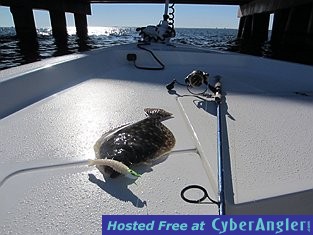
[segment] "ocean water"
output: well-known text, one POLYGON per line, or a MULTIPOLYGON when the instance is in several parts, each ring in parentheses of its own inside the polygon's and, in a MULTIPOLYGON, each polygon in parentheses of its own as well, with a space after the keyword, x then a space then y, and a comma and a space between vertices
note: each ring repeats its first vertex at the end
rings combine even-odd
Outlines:
MULTIPOLYGON (((9 68, 51 57, 74 53, 117 45, 137 42, 140 38, 135 28, 131 27, 88 27, 88 37, 83 40, 76 36, 76 27, 67 27, 68 36, 67 41, 59 41, 54 39, 51 28, 41 28, 37 29, 38 40, 35 44, 32 42, 21 45, 16 36, 15 27, 0 27, 0 70, 9 68)), ((290 45, 283 47, 280 45, 273 45, 268 41, 262 44, 253 42, 254 40, 247 41, 237 40, 237 29, 194 28, 176 28, 176 37, 171 41, 174 43, 188 45, 192 45, 205 48, 219 50, 226 50, 289 61, 313 65, 313 48, 309 49, 301 43, 290 45)), ((269 31, 268 39, 272 32, 269 31)))
MULTIPOLYGON (((74 53, 117 45, 137 42, 140 38, 135 28, 131 27, 88 27, 88 37, 85 41, 80 39, 75 35, 76 31, 75 27, 67 27, 68 35, 67 43, 62 42, 62 46, 53 38, 51 28, 41 28, 37 29, 38 41, 38 45, 32 47, 26 46, 30 51, 26 51, 21 47, 19 41, 16 36, 15 27, 0 27, 0 70, 43 59, 55 56, 74 53)), ((200 47, 217 49, 218 50, 228 50, 230 42, 236 38, 237 30, 233 29, 196 29, 178 28, 176 31, 176 36, 173 40, 174 43, 189 45, 194 45, 200 47)))

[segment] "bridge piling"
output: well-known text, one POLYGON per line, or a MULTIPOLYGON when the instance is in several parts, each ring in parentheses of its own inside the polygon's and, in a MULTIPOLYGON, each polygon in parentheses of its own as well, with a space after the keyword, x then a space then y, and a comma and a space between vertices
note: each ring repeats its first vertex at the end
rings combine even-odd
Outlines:
POLYGON ((272 46, 276 47, 278 45, 283 41, 284 32, 286 27, 287 20, 290 13, 290 9, 280 9, 282 10, 277 10, 274 14, 273 23, 272 28, 271 41, 272 46))
POLYGON ((247 16, 245 16, 244 19, 243 27, 241 35, 241 39, 247 40, 248 39, 251 37, 252 27, 253 20, 253 16, 251 15, 247 16))
POLYGON ((52 33, 55 40, 55 44, 57 50, 55 54, 58 55, 67 54, 68 52, 68 37, 66 25, 66 21, 65 12, 60 10, 49 10, 50 20, 52 29, 52 33))
POLYGON ((238 32, 237 37, 240 39, 251 41, 252 39, 254 42, 261 43, 267 40, 268 38, 269 15, 269 14, 270 13, 258 13, 260 14, 255 14, 241 17, 240 20, 238 32))
POLYGON ((16 34, 19 40, 18 45, 24 58, 25 62, 32 62, 38 60, 39 56, 38 49, 39 47, 37 39, 37 33, 34 18, 32 9, 22 5, 18 6, 11 6, 10 8, 15 26, 16 34))
POLYGON ((55 39, 59 41, 67 41, 67 34, 66 21, 65 12, 61 11, 54 10, 50 10, 49 12, 51 25, 52 29, 52 33, 55 39))
POLYGON ((87 38, 88 33, 87 24, 87 18, 85 14, 74 13, 74 17, 76 29, 76 33, 79 38, 83 39, 87 38))
POLYGON ((258 43, 262 43, 268 40, 268 31, 270 15, 269 13, 259 13, 253 15, 253 20, 252 25, 251 36, 252 40, 256 41, 258 43))
POLYGON ((296 47, 304 45, 306 37, 308 33, 309 21, 311 13, 312 5, 313 4, 306 4, 304 5, 298 6, 291 9, 288 16, 284 33, 284 37, 283 41, 286 46, 296 46, 296 47))
POLYGON ((238 39, 241 38, 243 30, 243 29, 245 22, 245 17, 240 17, 239 25, 238 30, 237 37, 238 39))
POLYGON ((12 6, 11 5, 10 10, 12 14, 16 32, 18 38, 26 40, 35 40, 37 37, 37 35, 35 23, 32 9, 27 7, 28 6, 12 6))

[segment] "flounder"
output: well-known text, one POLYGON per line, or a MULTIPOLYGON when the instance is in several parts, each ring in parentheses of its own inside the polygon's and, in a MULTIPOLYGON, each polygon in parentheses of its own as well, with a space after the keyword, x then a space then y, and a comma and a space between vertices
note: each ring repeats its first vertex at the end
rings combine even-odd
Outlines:
MULTIPOLYGON (((112 159, 121 162, 127 166, 144 162, 148 162, 165 155, 171 151, 175 144, 175 138, 172 132, 164 125, 160 122, 172 117, 172 114, 162 109, 146 108, 144 110, 147 116, 146 118, 135 123, 126 125, 112 131, 101 136, 94 146, 95 154, 97 159, 112 159)), ((117 177, 120 173, 116 171, 109 166, 97 165, 97 167, 103 175, 108 175, 112 178, 117 177)))

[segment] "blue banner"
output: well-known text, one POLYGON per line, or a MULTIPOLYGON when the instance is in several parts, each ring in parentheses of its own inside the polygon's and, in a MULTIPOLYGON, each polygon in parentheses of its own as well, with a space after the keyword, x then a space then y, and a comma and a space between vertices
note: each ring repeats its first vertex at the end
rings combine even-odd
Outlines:
POLYGON ((130 235, 136 234, 159 235, 181 235, 192 234, 196 235, 201 234, 214 235, 225 234, 223 235, 233 234, 254 234, 256 233, 260 235, 271 234, 304 234, 302 235, 311 234, 311 225, 313 221, 313 216, 257 216, 253 215, 237 216, 222 216, 200 215, 118 215, 102 215, 102 235, 109 235, 125 234, 130 235))

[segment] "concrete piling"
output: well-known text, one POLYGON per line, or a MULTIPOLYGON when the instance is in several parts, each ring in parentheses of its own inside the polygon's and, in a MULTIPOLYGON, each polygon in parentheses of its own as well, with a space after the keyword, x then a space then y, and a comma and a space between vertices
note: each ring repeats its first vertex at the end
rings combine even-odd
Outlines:
POLYGON ((37 35, 34 18, 32 9, 25 6, 12 6, 11 5, 10 10, 12 14, 16 32, 17 36, 21 39, 35 40, 37 36, 37 35))
POLYGON ((85 37, 86 39, 88 34, 87 23, 87 19, 86 15, 82 14, 74 13, 75 24, 76 28, 76 33, 78 37, 84 39, 85 37))
POLYGON ((269 13, 259 13, 261 14, 257 14, 241 17, 239 25, 238 34, 238 38, 245 40, 252 40, 256 42, 263 42, 267 40, 268 38, 269 13))
POLYGON ((30 45, 38 45, 37 40, 37 35, 33 13, 33 9, 39 9, 48 10, 50 15, 50 20, 52 29, 52 33, 55 39, 55 42, 58 48, 62 51, 67 50, 67 40, 68 36, 67 33, 65 12, 69 12, 74 13, 76 29, 77 29, 77 34, 81 41, 86 38, 88 33, 87 28, 87 20, 86 16, 91 14, 90 2, 87 0, 56 0, 52 1, 48 0, 43 0, 39 1, 35 0, 16 0, 12 1, 8 0, 0 0, 0 5, 2 5, 10 7, 14 22, 17 36, 23 46, 26 45, 25 48, 30 47, 30 45))
POLYGON ((304 62, 308 61, 308 58, 312 58, 313 62, 313 42, 312 23, 311 23, 313 16, 313 4, 312 3, 308 4, 305 4, 285 9, 278 10, 274 13, 274 17, 271 40, 272 52, 272 56, 279 58, 283 58, 300 62, 304 62))
POLYGON ((261 13, 257 14, 254 14, 253 17, 251 33, 251 38, 256 41, 260 43, 262 43, 268 40, 268 31, 270 14, 268 13, 261 13))
POLYGON ((274 46, 276 46, 282 43, 284 37, 284 33, 286 26, 287 21, 290 13, 290 9, 283 9, 281 10, 277 10, 274 14, 272 29, 271 40, 271 44, 274 46))
POLYGON ((241 37, 241 39, 246 40, 250 39, 251 38, 252 28, 253 19, 253 15, 248 15, 250 16, 245 16, 243 26, 241 37))
POLYGON ((67 37, 67 33, 66 22, 65 12, 61 11, 53 10, 51 10, 49 11, 51 24, 52 29, 52 33, 56 40, 65 41, 66 41, 67 37))
POLYGON ((241 17, 239 23, 238 31, 237 36, 238 39, 240 39, 242 35, 244 25, 245 21, 245 17, 241 17))
POLYGON ((241 17, 238 30, 238 37, 240 44, 241 51, 249 53, 249 49, 259 47, 261 54, 270 55, 277 58, 282 58, 295 61, 303 62, 308 61, 308 58, 312 58, 313 62, 313 0, 301 0, 293 1, 291 0, 281 1, 259 0, 255 0, 240 6, 239 16, 241 17), (263 44, 268 41, 268 33, 270 14, 274 14, 270 43, 263 44))
POLYGON ((59 55, 68 54, 68 37, 66 25, 66 22, 65 11, 51 10, 49 11, 51 24, 52 29, 52 33, 54 37, 57 51, 56 50, 55 55, 59 55))
POLYGON ((38 60, 39 56, 38 49, 39 47, 37 39, 37 33, 32 9, 22 5, 20 6, 14 6, 10 7, 10 10, 12 14, 14 23, 15 25, 16 34, 19 40, 18 45, 23 56, 25 61, 28 62, 32 62, 38 60))
POLYGON ((287 45, 302 46, 305 42, 306 37, 308 32, 309 21, 311 12, 311 5, 303 5, 292 8, 289 13, 285 28, 284 35, 283 43, 287 45))

